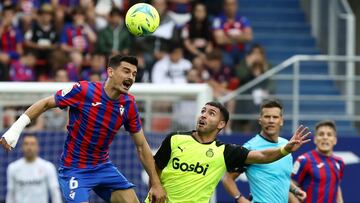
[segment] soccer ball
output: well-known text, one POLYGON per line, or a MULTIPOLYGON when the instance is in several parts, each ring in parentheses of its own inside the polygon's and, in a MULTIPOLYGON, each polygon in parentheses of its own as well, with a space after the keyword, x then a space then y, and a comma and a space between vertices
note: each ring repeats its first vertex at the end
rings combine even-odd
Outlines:
POLYGON ((149 4, 145 3, 138 3, 134 5, 126 12, 125 22, 129 32, 136 36, 144 36, 148 35, 152 33, 158 28, 160 20, 159 14, 155 8, 149 4))

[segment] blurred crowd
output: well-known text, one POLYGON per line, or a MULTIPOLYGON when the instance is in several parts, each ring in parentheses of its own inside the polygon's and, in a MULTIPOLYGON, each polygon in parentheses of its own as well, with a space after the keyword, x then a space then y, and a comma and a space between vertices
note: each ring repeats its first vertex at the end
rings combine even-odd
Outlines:
MULTIPOLYGON (((50 81, 63 82, 84 80, 93 81, 104 81, 106 77, 106 65, 108 57, 115 54, 129 54, 137 56, 139 60, 138 74, 135 82, 160 83, 208 83, 213 89, 214 97, 218 98, 259 76, 272 67, 266 58, 265 51, 261 45, 253 43, 253 33, 249 20, 238 12, 238 0, 204 0, 200 1, 186 0, 163 0, 141 1, 152 4, 158 11, 160 15, 160 25, 156 32, 150 36, 142 37, 134 37, 128 32, 124 23, 124 17, 128 8, 139 1, 129 0, 3 0, 0 6, 1 17, 0 30, 0 81, 50 81)), ((255 107, 272 91, 272 85, 267 80, 250 91, 254 98, 248 110, 255 107)), ((250 103, 240 104, 234 100, 227 103, 227 107, 230 112, 245 113, 243 106, 250 103)), ((56 117, 56 113, 48 116, 56 117)), ((246 122, 242 122, 242 126, 246 126, 246 122)), ((230 123, 228 131, 232 131, 230 123)))

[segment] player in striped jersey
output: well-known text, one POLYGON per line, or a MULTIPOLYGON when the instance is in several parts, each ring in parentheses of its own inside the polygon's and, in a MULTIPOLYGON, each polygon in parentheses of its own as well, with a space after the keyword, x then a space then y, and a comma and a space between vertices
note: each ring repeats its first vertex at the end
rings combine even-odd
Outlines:
POLYGON ((166 194, 160 183, 150 149, 142 130, 140 118, 134 98, 128 91, 135 80, 138 62, 135 57, 117 55, 110 58, 107 71, 108 75, 106 82, 90 82, 82 81, 76 84, 71 88, 58 91, 55 95, 41 100, 32 105, 12 126, 2 137, 1 144, 8 150, 14 148, 23 128, 42 113, 51 108, 58 107, 62 108, 69 107, 69 115, 68 134, 60 163, 59 174, 59 181, 64 196, 67 202, 89 202, 89 190, 94 190, 98 195, 107 201, 116 202, 139 202, 133 189, 134 185, 125 178, 109 160, 109 147, 115 135, 122 125, 131 134, 143 165, 150 177, 151 187, 150 191, 155 202, 164 202, 166 194))
POLYGON ((314 142, 316 146, 316 149, 303 154, 299 156, 293 167, 292 177, 307 194, 306 203, 321 202, 333 202, 342 203, 343 201, 340 183, 343 176, 344 167, 344 163, 342 159, 333 155, 333 149, 337 142, 335 122, 329 121, 320 121, 315 128, 316 133, 314 137, 314 142))

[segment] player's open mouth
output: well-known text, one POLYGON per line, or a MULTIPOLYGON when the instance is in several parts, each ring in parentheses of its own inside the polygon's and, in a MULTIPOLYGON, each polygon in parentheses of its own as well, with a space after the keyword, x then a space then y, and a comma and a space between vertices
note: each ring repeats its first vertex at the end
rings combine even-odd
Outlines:
POLYGON ((123 85, 125 89, 129 90, 132 84, 132 81, 126 80, 124 81, 123 81, 122 85, 123 85))
POLYGON ((206 122, 202 120, 199 120, 198 125, 201 127, 206 125, 206 122))

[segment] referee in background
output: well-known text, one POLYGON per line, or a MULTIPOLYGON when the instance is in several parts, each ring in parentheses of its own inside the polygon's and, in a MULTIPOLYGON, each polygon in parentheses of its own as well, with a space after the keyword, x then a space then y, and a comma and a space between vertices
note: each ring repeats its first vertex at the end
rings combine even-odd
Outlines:
MULTIPOLYGON (((306 197, 306 193, 296 186, 295 184, 291 183, 291 173, 293 166, 293 158, 290 154, 279 160, 268 164, 254 164, 246 166, 245 172, 249 183, 253 202, 268 202, 287 203, 289 200, 289 191, 293 193, 298 198, 302 200, 306 197)), ((276 100, 267 100, 262 103, 260 108, 259 123, 262 131, 244 144, 243 146, 250 150, 262 150, 285 145, 289 141, 284 138, 280 137, 280 132, 284 122, 283 115, 283 108, 281 103, 276 100)), ((237 171, 232 173, 226 173, 223 179, 223 184, 228 193, 234 198, 235 202, 242 203, 251 202, 243 197, 238 188, 235 181, 240 174, 237 171)))

